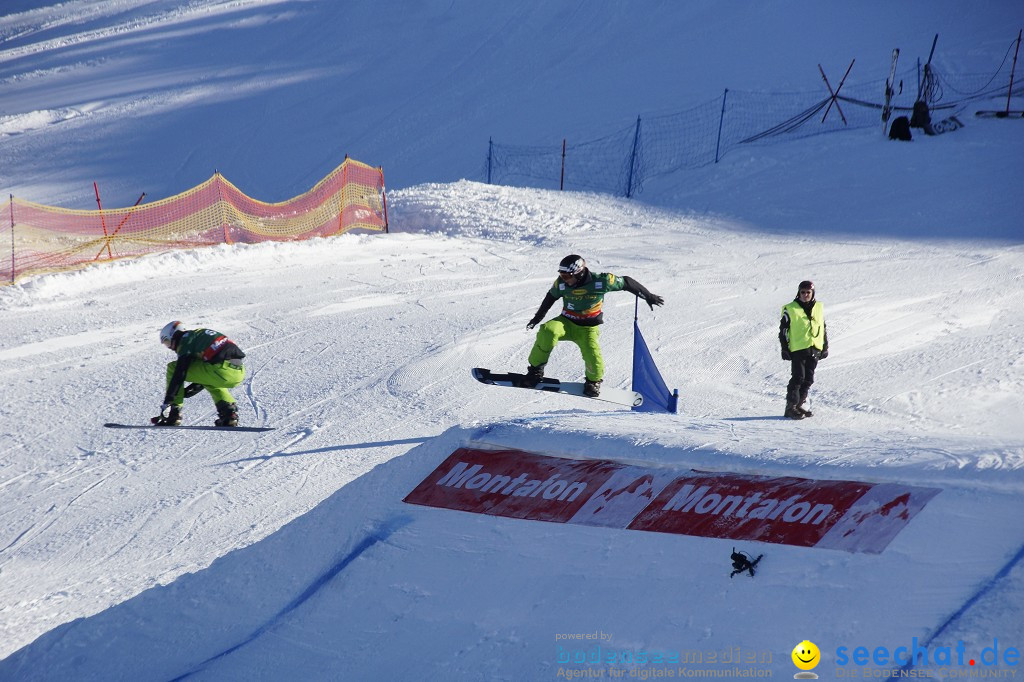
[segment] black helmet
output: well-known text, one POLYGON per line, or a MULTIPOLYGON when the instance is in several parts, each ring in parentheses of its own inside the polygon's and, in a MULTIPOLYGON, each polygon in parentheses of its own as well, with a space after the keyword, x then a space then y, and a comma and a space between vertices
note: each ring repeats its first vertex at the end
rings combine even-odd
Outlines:
POLYGON ((560 261, 558 269, 559 273, 564 273, 574 277, 579 276, 586 268, 586 262, 580 255, 572 254, 564 258, 560 261))

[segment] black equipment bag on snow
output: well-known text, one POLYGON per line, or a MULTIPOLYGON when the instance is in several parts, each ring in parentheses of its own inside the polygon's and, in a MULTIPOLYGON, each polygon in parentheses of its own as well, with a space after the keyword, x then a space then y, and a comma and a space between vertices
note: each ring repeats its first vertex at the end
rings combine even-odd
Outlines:
POLYGON ((910 122, 906 116, 901 116, 894 119, 891 124, 889 132, 889 139, 908 141, 912 141, 911 127, 910 122))

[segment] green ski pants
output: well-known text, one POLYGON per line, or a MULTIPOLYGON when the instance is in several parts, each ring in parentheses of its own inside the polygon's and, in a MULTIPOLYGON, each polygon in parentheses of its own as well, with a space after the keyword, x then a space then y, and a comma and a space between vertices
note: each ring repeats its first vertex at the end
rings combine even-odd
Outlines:
MULTIPOLYGON (((185 379, 187 383, 194 383, 204 386, 211 396, 215 404, 221 401, 234 404, 235 401, 228 389, 233 388, 242 382, 245 376, 244 367, 229 361, 213 364, 198 360, 194 360, 189 366, 185 379)), ((184 384, 174 397, 173 404, 180 406, 184 403, 184 384)), ((167 386, 169 384, 177 365, 176 361, 172 361, 167 366, 167 386)))
POLYGON ((603 379, 605 368, 599 342, 599 326, 581 326, 560 316, 545 323, 539 328, 535 342, 528 359, 530 365, 537 366, 545 364, 556 344, 564 338, 576 344, 580 349, 585 365, 585 375, 588 380, 597 381, 603 379))

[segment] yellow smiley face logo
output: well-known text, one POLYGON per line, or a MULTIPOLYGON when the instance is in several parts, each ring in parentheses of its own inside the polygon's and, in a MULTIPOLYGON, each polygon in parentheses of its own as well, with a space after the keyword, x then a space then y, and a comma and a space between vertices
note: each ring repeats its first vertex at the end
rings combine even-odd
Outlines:
POLYGON ((817 646, 808 640, 804 640, 795 647, 792 652, 792 660, 795 666, 802 670, 810 670, 817 666, 820 661, 820 652, 817 646))

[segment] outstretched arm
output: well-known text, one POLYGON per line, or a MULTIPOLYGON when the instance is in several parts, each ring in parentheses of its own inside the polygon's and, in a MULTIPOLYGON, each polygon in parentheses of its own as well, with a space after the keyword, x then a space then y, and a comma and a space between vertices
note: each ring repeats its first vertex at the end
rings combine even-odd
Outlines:
POLYGON ((557 299, 548 292, 545 296, 537 312, 527 325, 527 329, 533 329, 544 317, 550 309, 557 299))
POLYGON ((653 310, 654 306, 660 306, 664 304, 663 297, 653 294, 641 284, 629 276, 622 277, 624 283, 623 290, 633 293, 644 300, 653 310))

